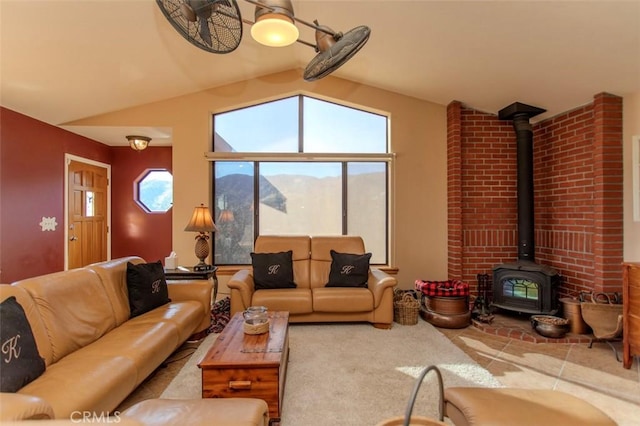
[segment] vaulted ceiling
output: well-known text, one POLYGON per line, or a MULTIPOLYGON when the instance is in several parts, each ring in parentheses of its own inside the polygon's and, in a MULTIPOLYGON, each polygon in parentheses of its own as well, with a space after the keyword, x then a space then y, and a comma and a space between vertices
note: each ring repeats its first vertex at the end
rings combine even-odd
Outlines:
MULTIPOLYGON (((548 109, 538 120, 590 102, 594 94, 605 91, 622 96, 640 91, 640 1, 511 1, 293 0, 296 16, 308 22, 315 20, 343 33, 358 25, 368 25, 373 33, 364 48, 336 72, 335 76, 445 105, 456 99, 479 110, 495 112, 516 100, 548 109)), ((251 39, 249 25, 243 25, 244 37, 236 51, 226 54, 211 54, 190 44, 169 24, 154 0, 0 0, 0 98, 2 106, 60 127, 71 121, 291 69, 303 69, 315 54, 313 48, 298 43, 281 49, 262 46, 251 39)), ((119 129, 95 129, 84 134, 112 145, 125 144, 119 129)), ((237 0, 243 18, 253 20, 254 6, 243 0, 237 0)), ((314 30, 299 24, 301 39, 314 43, 314 30)))

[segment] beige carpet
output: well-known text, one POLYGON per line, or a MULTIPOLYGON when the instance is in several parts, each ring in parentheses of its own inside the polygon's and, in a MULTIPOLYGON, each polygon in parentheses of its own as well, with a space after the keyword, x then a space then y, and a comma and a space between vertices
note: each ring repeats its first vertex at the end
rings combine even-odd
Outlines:
MULTIPOLYGON (((425 366, 436 364, 442 372, 445 386, 473 386, 500 387, 500 383, 487 371, 473 361, 431 325, 421 320, 413 326, 394 325, 391 330, 379 330, 367 324, 325 324, 317 325, 291 324, 290 329, 290 355, 284 395, 282 426, 372 426, 381 421, 396 416, 403 415, 416 379, 425 366)), ((161 398, 201 398, 200 371, 196 365, 218 335, 209 335, 163 393, 161 398)), ((437 418, 438 414, 437 380, 431 372, 425 379, 418 396, 413 414, 437 418)))

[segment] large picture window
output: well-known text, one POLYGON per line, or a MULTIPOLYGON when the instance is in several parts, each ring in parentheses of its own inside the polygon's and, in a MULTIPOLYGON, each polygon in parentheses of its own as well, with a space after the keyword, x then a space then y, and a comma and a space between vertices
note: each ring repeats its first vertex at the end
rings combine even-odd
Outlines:
POLYGON ((213 201, 215 220, 218 230, 214 236, 214 262, 219 265, 248 264, 256 235, 358 235, 363 237, 367 250, 372 252, 372 264, 388 264, 389 204, 389 184, 392 156, 388 151, 388 120, 385 116, 304 96, 293 97, 214 115, 214 151, 208 154, 213 166, 213 201))

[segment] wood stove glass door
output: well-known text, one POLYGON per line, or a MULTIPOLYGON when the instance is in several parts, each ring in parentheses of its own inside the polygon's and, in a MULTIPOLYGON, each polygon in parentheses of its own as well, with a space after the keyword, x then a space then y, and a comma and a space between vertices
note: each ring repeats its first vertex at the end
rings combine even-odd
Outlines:
POLYGON ((516 278, 507 278, 502 281, 502 294, 506 303, 515 308, 516 307, 535 309, 539 309, 539 284, 528 279, 516 278))

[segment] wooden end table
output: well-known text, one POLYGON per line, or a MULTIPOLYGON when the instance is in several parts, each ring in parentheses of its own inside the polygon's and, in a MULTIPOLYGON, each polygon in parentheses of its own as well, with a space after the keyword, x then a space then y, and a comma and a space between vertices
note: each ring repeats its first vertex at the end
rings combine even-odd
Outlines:
POLYGON ((207 280, 211 279, 213 282, 213 290, 211 306, 216 302, 218 289, 218 280, 216 272, 218 268, 217 266, 213 266, 212 268, 205 271, 195 271, 193 267, 186 267, 180 266, 175 269, 164 269, 166 281, 189 280, 207 280))
POLYGON ((279 421, 281 415, 287 363, 289 350, 288 339, 288 327, 289 313, 285 311, 268 312, 270 325, 268 333, 256 335, 245 334, 243 327, 244 319, 241 312, 235 314, 199 364, 202 374, 202 398, 242 397, 263 399, 267 402, 269 409, 269 416, 271 420, 279 421))

